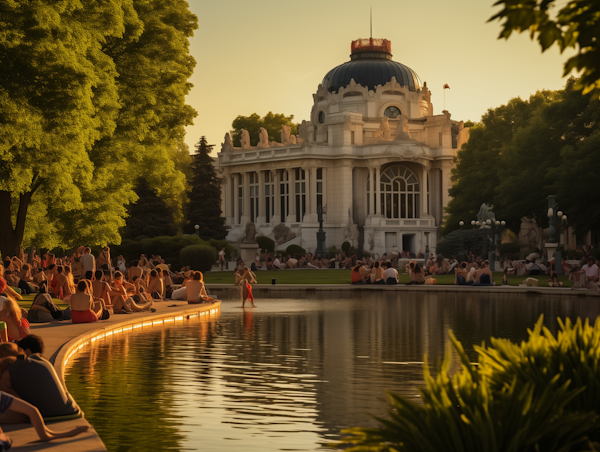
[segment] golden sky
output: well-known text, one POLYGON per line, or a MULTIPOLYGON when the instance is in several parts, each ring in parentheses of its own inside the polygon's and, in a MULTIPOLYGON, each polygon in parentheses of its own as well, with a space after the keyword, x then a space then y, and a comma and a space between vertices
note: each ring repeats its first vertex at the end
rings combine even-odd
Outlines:
POLYGON ((191 41, 190 49, 197 63, 191 82, 195 85, 186 100, 198 113, 193 126, 187 127, 186 143, 192 148, 203 134, 218 150, 236 115, 265 114, 269 111, 293 115, 296 122, 309 119, 313 94, 326 73, 332 68, 349 60, 351 40, 369 37, 369 7, 373 8, 373 38, 391 39, 393 59, 413 69, 431 90, 435 115, 443 110, 443 84, 450 84, 450 90, 446 90, 446 107, 453 119, 478 121, 487 110, 504 104, 514 97, 526 98, 540 89, 561 89, 567 80, 562 77, 563 65, 569 54, 560 55, 556 45, 542 54, 538 43, 530 40, 527 34, 511 36, 509 40, 498 40, 500 22, 486 22, 498 9, 493 7, 494 0, 373 0, 369 3, 355 0, 308 0, 298 1, 278 0, 188 0, 192 11, 199 17, 199 27, 191 41))

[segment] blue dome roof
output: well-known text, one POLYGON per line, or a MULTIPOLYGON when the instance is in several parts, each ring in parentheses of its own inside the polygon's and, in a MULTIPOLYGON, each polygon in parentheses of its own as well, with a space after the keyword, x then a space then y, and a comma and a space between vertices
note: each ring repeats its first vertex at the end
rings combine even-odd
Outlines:
POLYGON ((418 75, 410 68, 400 63, 391 60, 391 44, 383 51, 373 46, 365 46, 356 49, 353 42, 352 60, 336 67, 327 73, 321 84, 330 92, 337 92, 340 88, 348 86, 352 78, 357 83, 373 91, 377 85, 385 85, 394 77, 401 86, 407 86, 410 91, 416 91, 420 89, 420 81, 418 75))

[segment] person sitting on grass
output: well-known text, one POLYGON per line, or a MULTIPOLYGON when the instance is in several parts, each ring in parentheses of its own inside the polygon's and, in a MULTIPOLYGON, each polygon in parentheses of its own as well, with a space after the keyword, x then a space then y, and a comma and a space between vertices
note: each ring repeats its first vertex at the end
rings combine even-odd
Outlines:
POLYGON ((489 263, 486 259, 486 261, 482 262, 481 267, 476 273, 473 279, 474 279, 473 285, 481 286, 494 285, 492 272, 489 267, 489 263))
POLYGON ((351 274, 351 284, 362 284, 363 282, 362 275, 360 271, 360 270, 362 266, 361 264, 358 264, 352 269, 351 274))
POLYGON ((410 281, 408 284, 420 285, 425 283, 425 272, 417 262, 411 261, 409 264, 410 269, 409 272, 410 281))
POLYGON ((28 313, 27 319, 29 323, 44 323, 51 322, 59 318, 58 313, 56 319, 53 315, 53 312, 59 313, 62 317, 62 313, 55 305, 51 296, 47 292, 46 283, 44 280, 39 287, 39 292, 34 299, 28 313))
MULTIPOLYGON (((153 300, 148 301, 144 304, 138 304, 129 296, 137 294, 136 285, 123 281, 123 275, 118 270, 114 275, 113 287, 109 293, 113 306, 113 312, 116 314, 124 314, 148 310, 155 312, 155 308, 152 308, 153 300)), ((140 303, 142 300, 140 296, 140 303)))
POLYGON ((207 295, 207 293, 203 279, 203 275, 199 270, 194 273, 193 279, 187 282, 186 287, 186 297, 188 304, 209 303, 219 301, 207 295))
POLYGON ((280 260, 280 255, 277 255, 274 260, 272 265, 272 269, 275 270, 279 270, 284 268, 284 267, 280 260))
POLYGON ((383 278, 383 269, 381 266, 379 261, 376 261, 374 264, 373 270, 370 277, 371 279, 371 284, 385 284, 385 280, 383 278))
POLYGON ((298 264, 298 259, 294 258, 289 254, 288 253, 286 262, 284 266, 285 269, 290 269, 297 268, 298 264))
POLYGON ((153 299, 157 300, 164 301, 162 294, 164 289, 164 285, 163 281, 159 276, 156 270, 151 270, 147 283, 148 289, 150 294, 153 299))
POLYGON ((458 266, 455 270, 455 279, 454 284, 457 285, 469 285, 473 283, 471 282, 473 281, 467 282, 468 274, 467 268, 467 264, 466 262, 462 262, 459 267, 458 266))
POLYGON ((398 284, 399 280, 399 278, 397 270, 393 267, 391 262, 387 262, 385 266, 386 268, 383 272, 383 279, 387 285, 394 285, 398 284))

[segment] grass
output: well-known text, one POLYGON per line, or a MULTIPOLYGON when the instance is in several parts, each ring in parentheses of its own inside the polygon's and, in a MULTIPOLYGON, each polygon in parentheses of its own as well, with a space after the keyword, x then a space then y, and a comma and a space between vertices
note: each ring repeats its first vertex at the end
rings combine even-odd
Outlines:
MULTIPOLYGON (((261 271, 255 273, 259 284, 271 284, 271 279, 275 279, 277 284, 297 284, 308 285, 331 284, 350 284, 350 270, 340 270, 329 269, 325 270, 295 270, 261 271)), ((235 280, 234 271, 228 271, 220 272, 208 272, 204 274, 204 281, 208 284, 233 284, 235 280)), ((435 278, 437 285, 454 285, 454 275, 442 275, 435 278)), ((518 276, 508 275, 508 284, 512 286, 517 286, 525 280, 527 276, 518 276)), ((538 279, 538 286, 542 287, 547 286, 549 278, 548 275, 531 276, 538 279)), ((573 282, 568 280, 568 276, 564 275, 559 275, 559 281, 563 282, 564 287, 573 287, 573 282)), ((502 281, 503 272, 494 272, 493 274, 496 285, 500 285, 502 281)), ((410 281, 408 274, 399 273, 400 284, 405 284, 410 281)))
MULTIPOLYGON (((26 295, 22 295, 23 299, 24 300, 17 300, 19 306, 24 309, 29 310, 35 297, 37 294, 35 293, 31 293, 33 294, 26 295)), ((63 302, 62 300, 54 298, 53 300, 55 304, 63 310, 70 306, 69 304, 63 302)))

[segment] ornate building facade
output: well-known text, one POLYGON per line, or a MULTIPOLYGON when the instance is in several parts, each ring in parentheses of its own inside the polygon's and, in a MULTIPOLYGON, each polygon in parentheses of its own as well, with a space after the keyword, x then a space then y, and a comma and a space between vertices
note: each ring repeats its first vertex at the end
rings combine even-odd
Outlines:
POLYGON ((452 120, 449 112, 434 116, 430 91, 412 69, 392 60, 391 42, 380 39, 363 39, 352 42, 351 60, 329 71, 313 96, 314 101, 309 121, 302 121, 298 136, 290 135, 287 126, 281 132, 281 143, 269 142, 266 131, 261 130, 260 143, 255 147, 250 146, 247 132, 242 131, 241 148, 234 148, 227 133, 217 158, 223 185, 223 209, 230 231, 227 239, 235 241, 243 237, 247 222, 254 222, 259 234, 273 238, 281 250, 293 242, 314 253, 317 246, 318 210, 326 210, 323 227, 327 234, 326 245, 340 247, 344 240, 371 253, 380 255, 397 251, 434 252, 444 208, 449 200, 450 174, 456 152, 468 138, 469 130, 460 122, 452 120))

